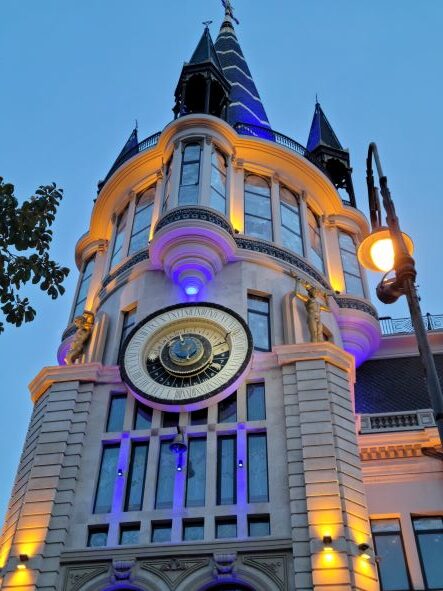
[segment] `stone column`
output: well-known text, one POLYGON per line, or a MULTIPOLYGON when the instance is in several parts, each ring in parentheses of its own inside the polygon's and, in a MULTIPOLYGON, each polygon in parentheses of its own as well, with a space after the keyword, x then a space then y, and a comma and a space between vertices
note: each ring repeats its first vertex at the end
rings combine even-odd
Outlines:
POLYGON ((275 347, 279 361, 282 366, 287 443, 289 488, 296 590, 322 591, 328 589, 376 591, 378 586, 374 560, 365 560, 359 556, 358 544, 367 543, 372 547, 368 514, 355 427, 355 417, 352 406, 352 392, 354 380, 354 358, 330 342, 275 347), (324 535, 332 538, 331 551, 325 551, 324 535))

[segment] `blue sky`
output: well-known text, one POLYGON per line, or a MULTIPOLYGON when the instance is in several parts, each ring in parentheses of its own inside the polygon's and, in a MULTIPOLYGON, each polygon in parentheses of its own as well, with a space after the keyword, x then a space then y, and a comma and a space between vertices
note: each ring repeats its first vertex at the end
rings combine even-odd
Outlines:
MULTIPOLYGON (((0 101, 0 175, 15 185, 18 198, 28 197, 38 185, 54 181, 66 191, 54 229, 53 257, 72 269, 65 296, 54 302, 29 289, 39 312, 35 322, 19 329, 9 327, 0 338, 2 427, 0 437, 3 470, 0 485, 0 520, 5 512, 31 409, 27 385, 44 365, 53 365, 60 336, 66 324, 78 274, 72 257, 77 239, 86 231, 98 180, 104 177, 138 118, 140 139, 162 129, 172 118, 173 95, 183 61, 189 60, 206 20, 213 20, 212 33, 216 36, 222 17, 221 0, 171 0, 160 2, 149 0, 0 0, 0 70, 2 78, 0 101)), ((443 85, 441 58, 443 51, 443 2, 439 0, 359 0, 237 0, 238 36, 273 127, 306 145, 316 94, 343 145, 350 148, 358 204, 366 212, 367 202, 364 169, 368 142, 376 140, 403 228, 414 238, 423 312, 443 313, 442 232, 441 156, 443 85)), ((389 307, 377 305, 381 315, 406 316, 407 310, 405 301, 389 307)))

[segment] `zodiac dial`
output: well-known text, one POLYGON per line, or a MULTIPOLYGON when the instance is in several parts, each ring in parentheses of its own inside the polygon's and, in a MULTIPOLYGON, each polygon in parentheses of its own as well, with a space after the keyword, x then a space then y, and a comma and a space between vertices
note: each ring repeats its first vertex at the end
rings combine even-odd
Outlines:
POLYGON ((204 303, 173 306, 148 317, 133 329, 124 344, 120 360, 122 377, 136 396, 157 408, 171 409, 173 405, 178 410, 184 407, 188 410, 207 406, 215 400, 219 400, 227 396, 235 390, 249 366, 252 349, 252 339, 250 331, 243 319, 235 313, 218 305, 204 303))

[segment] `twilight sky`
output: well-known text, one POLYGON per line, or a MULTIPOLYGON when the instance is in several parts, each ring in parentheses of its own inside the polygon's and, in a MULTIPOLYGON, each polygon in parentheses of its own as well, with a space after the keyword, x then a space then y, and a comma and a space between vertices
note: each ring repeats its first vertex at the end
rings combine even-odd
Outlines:
MULTIPOLYGON (((163 128, 172 118, 173 94, 183 62, 189 59, 202 32, 202 21, 213 20, 212 35, 216 37, 223 15, 220 0, 74 0, 0 0, 0 69, 2 78, 0 98, 0 175, 15 185, 18 199, 28 197, 38 185, 54 181, 66 191, 54 229, 53 258, 73 269, 66 283, 67 294, 55 302, 32 290, 27 290, 38 310, 36 321, 19 329, 10 326, 0 337, 0 352, 2 368, 0 450, 3 470, 0 482, 0 522, 4 516, 32 407, 26 386, 44 365, 56 365, 56 352, 68 315, 78 275, 73 258, 75 242, 87 229, 98 179, 103 178, 138 119, 140 140, 163 128)), ((364 212, 368 211, 364 170, 368 143, 376 140, 403 229, 414 238, 423 312, 443 313, 442 232, 443 199, 441 182, 443 122, 442 113, 443 2, 439 0, 273 0, 235 0, 236 14, 240 21, 238 36, 273 128, 306 145, 316 95, 343 145, 350 148, 358 204, 364 212)), ((397 317, 408 315, 405 301, 389 307, 378 304, 379 314, 397 317)))

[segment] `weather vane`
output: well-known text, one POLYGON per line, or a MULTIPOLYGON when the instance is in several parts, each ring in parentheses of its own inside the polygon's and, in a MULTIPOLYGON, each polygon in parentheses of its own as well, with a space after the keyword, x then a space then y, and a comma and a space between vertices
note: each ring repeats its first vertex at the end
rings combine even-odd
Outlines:
POLYGON ((214 23, 213 22, 212 20, 208 20, 201 23, 206 27, 204 28, 208 28, 210 24, 214 23))
POLYGON ((222 3, 225 9, 225 11, 226 15, 231 17, 237 24, 240 24, 239 20, 234 16, 234 9, 230 0, 222 0, 222 3))

